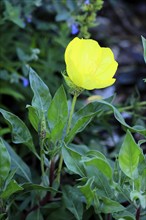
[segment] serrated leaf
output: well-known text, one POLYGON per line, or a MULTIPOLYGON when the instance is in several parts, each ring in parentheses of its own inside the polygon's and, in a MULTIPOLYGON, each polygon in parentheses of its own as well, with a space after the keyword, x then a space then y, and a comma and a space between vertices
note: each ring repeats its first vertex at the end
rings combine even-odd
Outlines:
POLYGON ((22 120, 12 113, 11 113, 0 108, 0 112, 7 121, 8 121, 11 126, 12 132, 12 140, 15 144, 19 144, 22 143, 26 145, 32 152, 36 154, 36 152, 32 139, 32 137, 27 127, 22 120))
POLYGON ((12 148, 7 142, 4 142, 5 145, 11 157, 11 167, 12 169, 16 169, 16 173, 24 178, 28 181, 31 182, 31 174, 30 170, 28 166, 21 158, 21 157, 18 156, 12 148))
POLYGON ((85 176, 84 172, 84 168, 82 163, 80 162, 81 160, 81 155, 75 151, 68 147, 64 144, 62 147, 62 154, 64 161, 64 162, 69 170, 70 170, 75 173, 80 175, 81 177, 85 176))
POLYGON ((1 137, 0 140, 0 188, 1 188, 10 171, 11 159, 9 154, 6 148, 2 139, 1 137))
POLYGON ((144 52, 143 53, 145 64, 146 62, 146 39, 142 36, 141 35, 143 47, 144 52))
POLYGON ((2 193, 0 196, 2 199, 6 199, 12 195, 13 194, 19 191, 23 190, 23 189, 15 180, 11 180, 9 184, 8 184, 6 188, 2 193))
POLYGON ((63 200, 67 209, 74 215, 77 220, 82 220, 83 212, 83 205, 81 200, 80 193, 78 189, 70 186, 66 186, 64 187, 63 188, 63 200))
POLYGON ((48 87, 47 86, 42 80, 36 73, 32 68, 29 68, 29 77, 31 89, 33 90, 34 95, 32 101, 32 106, 37 108, 39 110, 44 113, 47 113, 49 106, 51 102, 51 95, 48 87))
POLYGON ((127 176, 131 178, 132 179, 134 179, 136 174, 139 161, 139 158, 141 154, 141 151, 139 147, 136 143, 130 132, 131 131, 127 131, 125 138, 119 153, 119 164, 121 169, 125 174, 127 176))
POLYGON ((48 121, 51 132, 51 136, 52 142, 54 142, 62 138, 63 132, 67 122, 68 118, 68 111, 67 100, 65 92, 63 86, 61 86, 57 91, 50 105, 48 112, 48 121))

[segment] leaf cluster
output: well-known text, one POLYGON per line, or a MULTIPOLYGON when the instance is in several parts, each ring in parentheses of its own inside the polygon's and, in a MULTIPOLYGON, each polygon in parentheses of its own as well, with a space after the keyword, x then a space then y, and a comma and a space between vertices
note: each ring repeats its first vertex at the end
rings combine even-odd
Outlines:
POLYGON ((131 126, 126 123, 118 109, 112 104, 111 99, 105 100, 99 100, 85 105, 78 110, 74 112, 71 125, 67 133, 68 120, 70 107, 63 85, 58 89, 52 98, 48 87, 36 73, 29 67, 29 75, 30 85, 34 95, 31 104, 27 106, 29 120, 37 134, 37 141, 33 139, 31 132, 20 118, 4 109, 0 109, 2 115, 10 126, 12 134, 12 142, 22 147, 26 146, 32 153, 32 157, 36 158, 39 170, 35 171, 18 155, 8 143, 1 138, 0 141, 0 187, 1 219, 7 218, 16 219, 24 218, 27 219, 79 219, 77 220, 95 218, 105 219, 107 215, 114 219, 145 219, 146 209, 146 190, 145 186, 146 174, 146 159, 141 147, 141 145, 145 142, 146 128, 142 127, 131 126), (82 132, 91 121, 105 114, 110 109, 117 120, 122 126, 126 132, 125 136, 115 159, 113 160, 107 155, 105 155, 96 148, 92 149, 88 146, 79 144, 73 144, 73 140, 78 133, 82 132), (142 135, 142 138, 137 144, 131 133, 138 133, 142 135), (62 160, 58 160, 61 155, 62 160), (64 160, 63 169, 61 167, 64 160))

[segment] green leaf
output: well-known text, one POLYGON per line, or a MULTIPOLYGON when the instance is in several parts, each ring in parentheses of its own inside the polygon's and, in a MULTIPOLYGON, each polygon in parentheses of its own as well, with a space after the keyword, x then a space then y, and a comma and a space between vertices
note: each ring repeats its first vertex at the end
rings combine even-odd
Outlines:
POLYGON ((94 201, 94 197, 95 197, 96 190, 93 190, 93 185, 92 187, 94 180, 95 177, 92 177, 88 179, 85 185, 82 186, 78 186, 78 187, 84 196, 85 196, 87 204, 86 209, 87 209, 91 206, 93 201, 94 201))
POLYGON ((135 178, 137 174, 137 169, 139 161, 139 158, 141 154, 141 150, 137 144, 136 143, 130 132, 131 131, 127 131, 125 138, 119 153, 119 164, 121 169, 125 174, 127 176, 131 178, 131 179, 135 179, 135 178))
POLYGON ((96 156, 97 157, 90 158, 86 157, 82 157, 82 162, 87 166, 92 166, 94 170, 95 167, 97 169, 104 174, 107 178, 112 179, 112 170, 109 163, 106 160, 96 156))
POLYGON ((93 167, 91 166, 86 166, 85 168, 86 176, 89 178, 87 179, 95 177, 94 178, 94 187, 96 187, 97 191, 97 195, 100 197, 107 197, 112 198, 114 196, 112 187, 111 186, 111 182, 107 179, 105 175, 97 169, 93 169, 93 167))
POLYGON ((142 36, 141 35, 142 41, 144 52, 143 54, 145 63, 146 63, 146 39, 142 36))
POLYGON ((25 23, 24 22, 21 18, 21 10, 19 6, 14 6, 8 1, 4 1, 6 8, 6 10, 4 14, 6 19, 7 19, 13 22, 19 26, 19 27, 23 28, 25 27, 25 23))
POLYGON ((118 202, 110 199, 106 197, 103 197, 102 200, 100 208, 101 212, 105 213, 105 214, 117 212, 126 210, 125 209, 125 207, 123 206, 118 202))
POLYGON ((23 188, 19 185, 18 184, 15 180, 11 180, 9 184, 8 184, 6 188, 2 193, 0 196, 2 199, 6 199, 12 195, 13 194, 19 191, 23 190, 23 188))
POLYGON ((63 187, 63 200, 67 209, 74 215, 77 220, 82 220, 83 212, 83 205, 81 200, 81 196, 80 192, 77 188, 73 187, 72 187, 68 185, 68 186, 63 187))
POLYGON ((64 129, 66 125, 68 118, 68 108, 66 95, 64 89, 62 85, 57 91, 52 101, 48 111, 48 119, 49 125, 51 132, 51 138, 53 142, 60 139, 62 137, 64 129))
POLYGON ((11 157, 11 169, 16 169, 16 173, 24 178, 28 181, 31 182, 31 174, 30 170, 28 166, 21 158, 21 157, 18 156, 12 148, 7 142, 4 142, 5 145, 11 157))
POLYGON ((35 148, 33 144, 32 137, 27 127, 22 120, 15 115, 11 113, 0 108, 0 111, 4 118, 8 121, 11 126, 12 132, 12 140, 15 144, 19 144, 22 143, 26 145, 30 150, 36 154, 36 152, 35 148))
POLYGON ((38 112, 36 108, 30 105, 27 105, 26 108, 28 108, 28 114, 29 120, 31 123, 34 129, 38 132, 39 122, 39 116, 38 112))
MULTIPOLYGON (((79 133, 80 132, 85 129, 85 128, 91 121, 95 115, 97 113, 94 113, 87 116, 84 116, 78 120, 74 126, 69 133, 66 139, 64 140, 68 143, 74 138, 75 134, 79 133)), ((74 120, 73 118, 72 122, 74 120)))
POLYGON ((48 87, 47 86, 36 73, 33 69, 29 68, 29 75, 30 85, 33 91, 34 95, 32 101, 32 106, 44 113, 48 111, 49 106, 51 102, 51 95, 48 87))
POLYGON ((135 190, 133 191, 131 191, 130 195, 131 201, 136 202, 137 199, 139 199, 141 207, 144 209, 146 208, 146 195, 141 193, 142 192, 139 192, 135 190))
POLYGON ((70 212, 63 206, 61 207, 56 208, 56 210, 54 211, 50 210, 52 211, 48 212, 48 215, 46 220, 75 220, 75 219, 71 212, 70 212))
POLYGON ((85 176, 84 172, 84 168, 82 163, 81 162, 81 154, 80 154, 68 147, 64 144, 62 147, 62 154, 64 161, 65 164, 69 170, 75 173, 80 175, 81 177, 85 176))
POLYGON ((10 170, 11 160, 10 156, 8 152, 2 139, 1 137, 0 140, 0 188, 2 187, 5 180, 8 175, 10 170))
POLYGON ((76 144, 71 143, 69 144, 69 148, 70 148, 75 151, 81 155, 86 155, 87 152, 89 152, 89 149, 86 145, 82 144, 76 144))
POLYGON ((100 104, 96 102, 97 103, 91 103, 85 106, 78 111, 74 113, 72 121, 72 124, 71 129, 67 137, 66 136, 66 141, 67 143, 71 141, 75 135, 76 134, 80 132, 85 129, 86 126, 90 123, 94 116, 101 113, 101 111, 103 111, 101 107, 101 104, 100 104))
POLYGON ((113 213, 112 216, 115 218, 113 219, 121 220, 119 219, 124 220, 135 220, 135 218, 134 214, 133 214, 130 212, 126 210, 122 210, 124 211, 121 211, 117 213, 113 213))
POLYGON ((100 158, 106 161, 107 160, 105 156, 100 152, 96 150, 90 150, 84 155, 87 157, 91 157, 91 158, 95 157, 100 158))
POLYGON ((56 21, 60 22, 61 21, 65 21, 69 19, 70 15, 70 13, 68 11, 64 10, 63 11, 62 10, 60 14, 57 14, 56 19, 55 17, 56 21))
POLYGON ((6 213, 2 213, 1 215, 0 213, 0 220, 6 220, 6 218, 2 218, 6 215, 6 213))
POLYGON ((5 180, 4 186, 3 187, 3 192, 5 188, 6 190, 6 188, 13 178, 16 173, 16 169, 14 169, 10 171, 6 179, 5 180))
POLYGON ((146 191, 146 183, 145 185, 146 181, 146 168, 144 168, 144 169, 141 176, 141 189, 142 191, 146 191))
POLYGON ((100 100, 97 102, 105 105, 110 108, 111 108, 114 113, 114 115, 118 122, 119 121, 124 127, 128 128, 131 132, 137 132, 143 135, 146 135, 146 129, 144 127, 140 126, 134 126, 132 127, 127 124, 123 118, 121 114, 118 110, 118 109, 115 108, 112 104, 107 102, 108 101, 102 100, 100 100))
POLYGON ((40 209, 38 209, 34 211, 29 213, 29 215, 27 215, 26 220, 44 220, 44 219, 40 211, 40 209))
POLYGON ((28 192, 29 190, 29 192, 32 191, 36 191, 34 190, 39 191, 45 191, 48 192, 46 191, 53 192, 60 192, 55 189, 51 187, 46 187, 41 185, 30 183, 25 183, 23 184, 22 185, 23 189, 28 192))

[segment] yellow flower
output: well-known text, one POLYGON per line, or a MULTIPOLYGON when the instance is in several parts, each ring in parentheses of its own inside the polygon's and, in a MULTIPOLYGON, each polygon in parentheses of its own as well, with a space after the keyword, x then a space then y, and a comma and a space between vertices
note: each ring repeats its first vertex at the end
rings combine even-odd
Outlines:
POLYGON ((108 48, 100 47, 98 43, 94 40, 90 39, 80 39, 76 37, 69 43, 66 49, 65 54, 66 70, 68 75, 70 79, 76 86, 89 90, 103 88, 110 86, 115 82, 115 78, 113 78, 114 75, 117 69, 118 63, 115 61, 113 53, 110 48, 108 48))

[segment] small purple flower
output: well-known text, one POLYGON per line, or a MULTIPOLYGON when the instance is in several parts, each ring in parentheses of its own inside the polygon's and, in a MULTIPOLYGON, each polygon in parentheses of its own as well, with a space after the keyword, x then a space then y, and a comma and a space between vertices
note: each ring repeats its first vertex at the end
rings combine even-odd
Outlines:
POLYGON ((85 0, 84 3, 85 4, 87 5, 90 4, 90 0, 85 0))
POLYGON ((71 33, 75 35, 76 34, 79 32, 78 25, 75 23, 73 23, 71 27, 71 33))
POLYGON ((32 21, 32 16, 30 15, 29 14, 26 18, 27 23, 31 23, 32 21))
POLYGON ((22 83, 24 87, 26 87, 30 84, 29 83, 28 79, 23 77, 22 79, 22 83))

